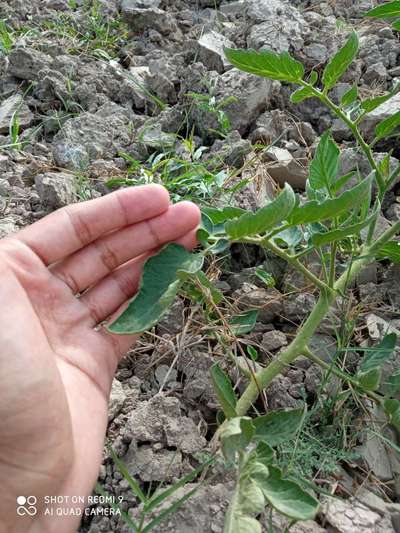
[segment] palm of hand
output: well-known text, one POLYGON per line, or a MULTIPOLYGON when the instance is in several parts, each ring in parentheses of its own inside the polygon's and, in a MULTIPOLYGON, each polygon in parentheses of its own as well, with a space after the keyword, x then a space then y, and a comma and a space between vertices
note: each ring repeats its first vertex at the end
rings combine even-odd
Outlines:
POLYGON ((114 373, 119 360, 135 340, 132 336, 116 337, 95 326, 117 311, 135 292, 144 260, 154 249, 171 240, 175 240, 191 248, 195 243, 195 228, 198 223, 198 210, 192 204, 184 203, 169 207, 167 193, 161 187, 138 187, 56 212, 13 237, 0 242, 1 287, 0 334, 2 349, 0 356, 0 419, 4 422, 0 434, 0 478, 9 480, 8 490, 0 501, 0 515, 7 531, 27 531, 27 524, 34 531, 72 531, 76 523, 67 518, 55 524, 42 516, 16 521, 15 498, 20 494, 36 496, 40 503, 45 495, 87 496, 91 491, 98 472, 106 426, 108 397, 114 373))

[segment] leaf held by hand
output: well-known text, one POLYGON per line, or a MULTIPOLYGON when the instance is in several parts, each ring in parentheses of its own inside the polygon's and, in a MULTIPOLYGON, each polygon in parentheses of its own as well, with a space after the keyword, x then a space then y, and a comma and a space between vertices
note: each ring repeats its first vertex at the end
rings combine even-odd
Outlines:
POLYGON ((134 334, 143 332, 155 325, 168 310, 177 293, 186 275, 196 273, 202 268, 203 258, 200 254, 192 254, 183 247, 177 244, 171 243, 164 247, 159 254, 149 258, 145 264, 138 293, 131 300, 126 310, 111 324, 107 328, 111 333, 122 334, 134 334))

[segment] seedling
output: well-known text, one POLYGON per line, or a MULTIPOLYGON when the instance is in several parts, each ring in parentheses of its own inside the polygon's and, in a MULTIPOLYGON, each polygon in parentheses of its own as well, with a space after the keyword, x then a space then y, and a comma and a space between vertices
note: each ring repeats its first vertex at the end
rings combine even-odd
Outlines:
MULTIPOLYGON (((121 316, 108 326, 110 332, 118 334, 138 333, 153 327, 165 312, 184 283, 194 278, 209 290, 199 273, 206 255, 222 253, 231 243, 248 243, 260 246, 284 260, 299 271, 315 288, 319 295, 317 303, 289 345, 264 369, 246 374, 249 383, 239 398, 228 377, 218 365, 212 368, 212 379, 225 417, 218 430, 222 455, 227 465, 237 469, 236 489, 226 517, 225 533, 259 533, 262 529, 258 517, 267 504, 293 521, 313 519, 318 511, 318 500, 308 492, 306 480, 287 478, 277 465, 275 447, 296 437, 305 416, 305 408, 257 415, 256 405, 261 392, 298 357, 303 356, 339 377, 350 390, 366 396, 382 407, 392 425, 400 431, 400 401, 381 391, 381 365, 394 354, 396 335, 386 335, 380 344, 367 351, 356 374, 349 375, 333 362, 330 366, 309 349, 309 343, 336 300, 345 296, 356 276, 372 261, 386 259, 400 263, 400 245, 396 237, 400 232, 400 222, 396 222, 380 236, 375 235, 376 224, 384 198, 400 174, 400 165, 391 170, 389 156, 380 162, 376 161, 372 148, 377 142, 399 133, 400 111, 376 125, 374 139, 368 144, 359 129, 368 114, 397 93, 399 86, 382 96, 360 100, 356 86, 346 93, 337 105, 330 97, 330 93, 356 57, 359 46, 357 34, 353 32, 345 44, 329 62, 320 78, 316 70, 306 77, 304 66, 289 54, 264 51, 225 49, 226 56, 233 65, 246 72, 297 86, 290 99, 295 103, 316 97, 349 127, 358 145, 369 161, 370 175, 362 176, 352 173, 343 176, 339 174, 340 150, 328 130, 323 134, 311 163, 304 202, 287 183, 277 197, 255 212, 249 212, 233 207, 206 210, 198 237, 203 247, 202 252, 190 253, 177 244, 170 244, 148 260, 145 266, 140 289, 121 316), (319 278, 308 268, 305 259, 315 251, 322 259, 323 273, 319 278)), ((399 379, 396 374, 391 380, 390 393, 399 391, 399 379)), ((248 326, 254 316, 245 318, 235 326, 248 326)), ((272 280, 259 273, 260 277, 269 284, 272 280)), ((399 9, 399 1, 387 5, 399 9)))

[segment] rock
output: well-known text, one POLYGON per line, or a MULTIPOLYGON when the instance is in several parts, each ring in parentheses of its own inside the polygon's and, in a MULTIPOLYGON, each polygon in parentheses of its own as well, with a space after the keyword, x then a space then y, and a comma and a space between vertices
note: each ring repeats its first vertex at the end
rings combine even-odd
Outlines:
POLYGON ((0 219, 0 239, 6 237, 6 236, 16 232, 19 229, 16 224, 14 219, 11 217, 5 217, 0 219))
POLYGON ((228 17, 232 17, 232 18, 243 13, 245 9, 247 4, 247 0, 239 0, 235 1, 229 1, 229 4, 222 4, 220 7, 220 12, 226 16, 228 17))
POLYGON ((53 155, 57 166, 80 171, 85 170, 90 162, 98 159, 115 156, 119 150, 127 146, 131 140, 127 128, 130 118, 129 112, 123 108, 115 104, 110 105, 106 104, 99 109, 97 113, 84 113, 77 117, 67 120, 55 137, 52 145, 53 155))
POLYGON ((41 71, 44 69, 49 69, 52 61, 51 57, 33 48, 27 48, 17 47, 12 50, 9 56, 9 62, 8 73, 20 79, 31 81, 39 81, 41 78, 41 71))
POLYGON ((126 398, 126 394, 122 386, 121 382, 114 378, 112 385, 109 402, 108 413, 108 418, 109 422, 118 416, 122 409, 126 398))
POLYGON ((383 318, 373 313, 369 313, 365 318, 368 331, 371 340, 375 341, 379 341, 383 339, 384 335, 394 333, 400 337, 400 329, 398 329, 383 318))
POLYGON ((171 149, 176 144, 177 138, 175 134, 167 133, 162 130, 160 124, 155 124, 153 125, 146 125, 139 131, 138 135, 140 142, 144 144, 147 148, 157 148, 162 150, 166 150, 171 149))
MULTIPOLYGON (((293 397, 290 392, 293 386, 293 384, 290 378, 282 375, 275 378, 268 387, 266 391, 267 396, 268 400, 268 405, 271 410, 275 410, 299 407, 300 402, 293 397)), ((300 384, 300 389, 302 386, 300 384)))
POLYGON ((364 119, 360 124, 360 129, 368 141, 372 140, 374 136, 374 131, 377 124, 395 114, 398 110, 400 106, 400 92, 390 99, 382 104, 374 110, 366 115, 364 119))
POLYGON ((283 307, 282 302, 283 295, 275 288, 264 289, 247 283, 244 283, 242 287, 232 294, 240 308, 244 310, 255 309, 259 309, 258 320, 264 323, 268 323, 276 317, 281 315, 283 307))
POLYGON ((400 220, 400 203, 393 203, 388 209, 386 213, 386 217, 389 221, 394 222, 400 220))
MULTIPOLYGON (((230 501, 233 488, 233 484, 225 482, 214 485, 189 483, 173 492, 172 500, 170 499, 165 500, 149 518, 154 518, 163 512, 167 511, 173 501, 177 501, 194 490, 194 492, 187 501, 177 508, 175 512, 171 513, 161 526, 155 528, 154 533, 222 533, 224 525, 224 517, 230 501)), ((137 520, 139 519, 140 507, 133 510, 132 516, 137 520)), ((162 487, 163 491, 169 487, 162 487)))
POLYGON ((179 333, 183 330, 184 324, 184 305, 182 299, 176 299, 170 307, 168 311, 162 318, 158 323, 157 327, 157 331, 159 335, 166 333, 170 335, 174 335, 179 333))
POLYGON ((185 383, 183 393, 185 400, 190 404, 194 405, 198 408, 201 408, 201 405, 214 408, 218 405, 218 403, 212 383, 210 379, 210 368, 215 362, 212 356, 208 352, 207 347, 186 349, 177 360, 177 370, 185 376, 185 383))
POLYGON ((268 352, 276 351, 283 347, 287 345, 288 343, 286 336, 283 332, 277 330, 273 330, 264 334, 262 338, 261 345, 264 350, 268 352))
POLYGON ((389 301, 394 309, 399 309, 400 305, 400 286, 399 282, 400 270, 400 264, 397 263, 392 265, 388 268, 384 274, 384 280, 383 284, 387 291, 389 301))
POLYGON ((156 8, 160 7, 161 1, 162 0, 122 0, 121 5, 121 11, 124 12, 130 9, 145 8, 145 9, 152 8, 156 8))
POLYGON ((290 524, 290 520, 286 518, 278 513, 274 511, 272 514, 272 521, 274 528, 274 532, 279 533, 284 532, 289 526, 290 533, 326 533, 326 529, 325 529, 320 526, 315 522, 310 520, 298 522, 292 525, 290 524))
POLYGON ((307 57, 311 59, 314 62, 323 63, 327 61, 328 55, 328 50, 326 46, 322 44, 317 43, 313 43, 304 47, 303 51, 307 57))
POLYGON ((312 352, 327 363, 331 363, 335 359, 337 347, 336 339, 329 335, 319 334, 315 334, 311 339, 309 343, 309 347, 312 352))
POLYGON ((54 210, 72 203, 76 200, 76 185, 74 176, 70 174, 51 172, 37 175, 35 179, 35 185, 42 204, 45 209, 54 210))
POLYGON ((362 271, 357 275, 356 282, 357 286, 359 286, 371 283, 377 284, 378 268, 378 262, 373 262, 364 267, 362 271))
POLYGON ((386 82, 387 78, 387 72, 386 68, 382 62, 378 62, 380 63, 375 63, 369 66, 365 73, 363 77, 364 80, 367 84, 372 83, 382 83, 386 82))
POLYGON ((331 499, 323 504, 321 511, 326 521, 333 527, 337 533, 395 533, 391 523, 390 515, 382 516, 355 500, 345 501, 337 499, 331 499))
POLYGON ((308 316, 315 306, 316 300, 314 295, 309 293, 301 293, 297 295, 292 295, 286 298, 285 298, 283 306, 283 316, 288 320, 296 322, 300 322, 308 316))
POLYGON ((8 134, 10 130, 13 117, 17 118, 20 130, 24 129, 30 126, 34 120, 34 116, 24 101, 21 95, 16 94, 3 101, 0 107, 0 134, 8 134))
POLYGON ((365 443, 358 450, 358 451, 362 458, 367 464, 367 469, 373 472, 376 476, 376 477, 382 481, 388 481, 393 479, 393 475, 389 458, 382 440, 380 437, 373 435, 369 435, 365 443))
POLYGON ((206 443, 205 439, 200 435, 198 430, 191 418, 186 417, 181 415, 181 405, 178 399, 170 397, 165 397, 161 394, 155 396, 148 401, 140 402, 133 411, 127 423, 127 434, 131 436, 134 443, 138 445, 143 442, 148 443, 162 443, 167 446, 175 447, 185 453, 193 453, 202 449, 206 443), (179 431, 178 428, 184 428, 184 431, 179 431))
POLYGON ((253 24, 247 39, 247 44, 249 48, 261 48, 272 49, 278 52, 287 51, 291 48, 295 50, 300 50, 304 42, 303 37, 307 30, 307 24, 297 9, 279 0, 251 0, 248 5, 247 16, 253 24))
POLYGON ((177 371, 169 366, 164 364, 157 366, 155 373, 155 377, 157 382, 160 387, 173 388, 173 386, 176 382, 178 377, 177 371))
POLYGON ((253 122, 266 108, 270 101, 273 87, 272 81, 242 72, 236 69, 231 69, 223 74, 219 79, 219 84, 221 88, 218 96, 221 98, 235 97, 235 101, 229 105, 224 109, 231 123, 232 129, 238 130, 241 135, 247 132, 248 128, 253 122))
MULTIPOLYGON (((173 17, 165 11, 153 5, 150 7, 139 7, 137 6, 143 2, 137 2, 134 0, 123 0, 121 6, 121 11, 123 18, 133 31, 138 32, 142 32, 147 28, 151 28, 161 33, 166 35, 178 30, 173 17)), ((161 2, 154 2, 159 4, 161 2)))
POLYGON ((152 482, 156 481, 171 482, 178 478, 183 474, 182 467, 182 455, 180 451, 164 449, 154 450, 150 445, 143 445, 138 447, 132 442, 128 451, 123 460, 131 475, 140 477, 143 482, 152 482))
POLYGON ((214 70, 222 74, 226 70, 232 67, 224 55, 224 47, 234 47, 233 43, 226 38, 221 34, 215 31, 210 31, 203 34, 197 42, 198 46, 198 59, 210 70, 214 70))
POLYGON ((268 164, 268 172, 275 181, 282 185, 286 182, 296 188, 304 189, 308 173, 306 168, 298 163, 289 151, 275 146, 272 146, 263 152, 263 160, 272 162, 268 164))
POLYGON ((206 158, 218 162, 220 161, 231 167, 240 168, 244 165, 246 156, 248 155, 251 150, 251 144, 248 140, 242 139, 238 131, 233 131, 227 135, 225 139, 221 140, 216 140, 206 158))

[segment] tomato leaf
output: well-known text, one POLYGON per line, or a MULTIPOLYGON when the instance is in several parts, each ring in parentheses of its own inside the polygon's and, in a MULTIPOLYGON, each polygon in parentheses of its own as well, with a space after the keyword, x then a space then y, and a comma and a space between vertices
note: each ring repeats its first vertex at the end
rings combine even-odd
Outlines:
POLYGON ((335 86, 338 81, 346 71, 356 56, 358 51, 359 45, 358 37, 356 32, 352 32, 347 42, 332 58, 327 65, 323 73, 322 80, 326 90, 329 90, 335 86))
POLYGON ((393 357, 396 344, 397 338, 396 334, 392 333, 385 336, 379 345, 369 350, 366 355, 363 359, 360 365, 360 371, 365 373, 373 369, 381 367, 386 361, 393 357))
POLYGON ((367 12, 366 16, 370 17, 379 18, 387 18, 400 16, 400 1, 396 0, 396 1, 391 2, 380 5, 367 12))
POLYGON ((269 476, 258 476, 256 480, 265 497, 274 508, 279 512, 295 520, 308 520, 313 519, 318 511, 319 503, 315 498, 306 492, 295 482, 283 478, 280 469, 269 466, 269 476))
POLYGON ((310 165, 310 170, 309 183, 311 187, 316 190, 324 188, 329 191, 338 173, 340 150, 332 138, 330 132, 326 131, 322 136, 319 143, 314 157, 310 165))
POLYGON ((194 274, 202 268, 203 258, 200 254, 191 254, 182 246, 173 243, 166 246, 156 255, 148 259, 145 264, 138 292, 131 300, 126 310, 113 322, 106 327, 111 333, 122 334, 133 334, 145 331, 155 325, 168 310, 177 293, 179 288, 188 274, 194 274))
POLYGON ((215 391, 218 397, 219 402, 224 412, 226 418, 228 419, 236 417, 237 415, 235 408, 236 408, 237 399, 230 380, 226 373, 224 372, 218 364, 214 364, 211 369, 211 375, 215 391))
POLYGON ((342 213, 349 211, 360 206, 365 198, 369 195, 373 176, 371 175, 363 180, 362 182, 349 190, 344 192, 336 198, 332 199, 328 199, 321 202, 314 200, 308 202, 294 209, 289 219, 289 223, 294 225, 318 222, 336 217, 342 213))
POLYGON ((290 185, 285 184, 283 191, 273 200, 265 206, 254 213, 248 212, 236 219, 226 222, 225 229, 231 239, 239 239, 243 237, 261 234, 273 228, 288 217, 292 211, 296 203, 296 197, 294 192, 290 185))
POLYGON ((224 48, 225 54, 230 63, 241 70, 264 77, 280 81, 295 82, 302 80, 305 70, 302 64, 290 56, 286 51, 279 54, 271 51, 263 51, 257 52, 252 49, 251 50, 224 48))
POLYGON ((253 419, 253 424, 255 428, 254 440, 263 441, 272 447, 274 447, 290 440, 294 438, 302 425, 304 418, 305 410, 302 408, 286 411, 275 411, 253 419))

